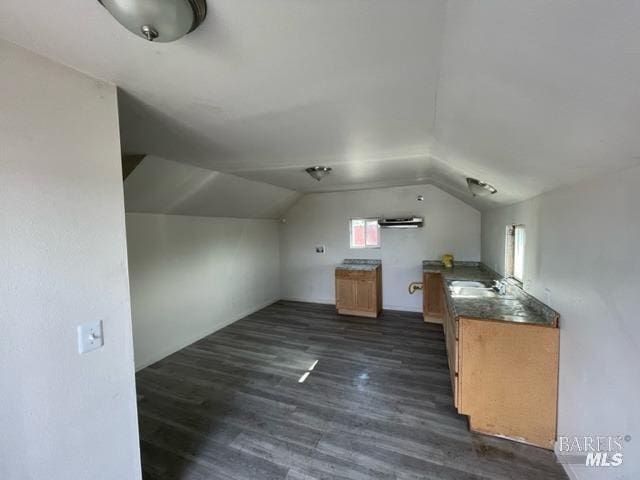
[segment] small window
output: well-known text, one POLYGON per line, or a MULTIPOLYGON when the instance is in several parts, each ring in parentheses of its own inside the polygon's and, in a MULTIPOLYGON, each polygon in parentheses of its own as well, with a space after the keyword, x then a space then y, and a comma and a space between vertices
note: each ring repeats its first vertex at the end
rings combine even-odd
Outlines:
POLYGON ((378 220, 376 219, 352 219, 350 222, 350 248, 380 248, 380 236, 378 220))
POLYGON ((507 277, 510 277, 522 282, 524 278, 524 269, 525 233, 525 225, 509 225, 506 230, 505 267, 505 273, 507 277))

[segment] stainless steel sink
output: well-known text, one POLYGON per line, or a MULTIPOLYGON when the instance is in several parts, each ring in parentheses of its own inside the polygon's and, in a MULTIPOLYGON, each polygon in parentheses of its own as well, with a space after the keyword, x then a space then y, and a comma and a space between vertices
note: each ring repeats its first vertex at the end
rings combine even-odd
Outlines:
MULTIPOLYGON (((453 286, 453 281, 450 289, 452 297, 459 298, 465 297, 468 298, 485 298, 496 297, 500 294, 492 288, 482 287, 457 286, 453 286)), ((469 283, 474 283, 472 282, 466 282, 469 283)))
POLYGON ((449 283, 453 287, 477 288, 489 288, 493 287, 495 282, 489 280, 481 281, 459 280, 454 280, 449 283))

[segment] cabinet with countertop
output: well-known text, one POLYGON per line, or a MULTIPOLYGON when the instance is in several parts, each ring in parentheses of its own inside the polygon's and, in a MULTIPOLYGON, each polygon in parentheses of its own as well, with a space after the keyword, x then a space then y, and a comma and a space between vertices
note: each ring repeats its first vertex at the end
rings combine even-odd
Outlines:
POLYGON ((381 261, 365 259, 346 259, 335 270, 335 285, 336 307, 339 314, 372 317, 377 317, 382 309, 382 292, 381 261))
POLYGON ((504 291, 492 288, 499 276, 481 264, 472 262, 458 263, 451 269, 446 269, 438 262, 423 262, 423 273, 439 275, 442 281, 443 314, 442 318, 455 407, 460 413, 468 416, 471 430, 552 449, 556 438, 559 333, 558 326, 559 314, 512 283, 505 284, 504 291))

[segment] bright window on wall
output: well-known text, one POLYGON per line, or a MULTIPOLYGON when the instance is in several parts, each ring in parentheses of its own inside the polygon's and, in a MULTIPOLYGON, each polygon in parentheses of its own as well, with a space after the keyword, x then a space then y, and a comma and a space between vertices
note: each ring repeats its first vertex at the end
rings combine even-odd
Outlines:
POLYGON ((350 248, 380 248, 380 228, 377 219, 352 219, 350 222, 350 248))
POLYGON ((526 234, 524 225, 508 225, 506 230, 505 255, 505 270, 506 276, 510 277, 522 282, 524 278, 524 258, 526 234))

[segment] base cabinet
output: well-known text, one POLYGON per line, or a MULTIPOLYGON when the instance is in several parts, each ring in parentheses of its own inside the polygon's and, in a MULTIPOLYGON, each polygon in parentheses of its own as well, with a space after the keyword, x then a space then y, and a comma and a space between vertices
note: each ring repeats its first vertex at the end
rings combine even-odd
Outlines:
POLYGON ((337 269, 335 274, 336 290, 336 307, 339 314, 373 317, 377 317, 382 309, 381 271, 381 267, 369 270, 337 269))
POLYGON ((458 412, 469 416, 470 427, 473 431, 499 436, 553 450, 556 437, 559 329, 541 326, 464 318, 459 318, 458 361, 458 412))
POLYGON ((480 433, 501 437, 553 450, 556 436, 558 373, 559 332, 557 328, 484 319, 466 318, 454 318, 449 312, 445 300, 444 307, 443 325, 455 407, 460 413, 468 416, 470 429, 480 433))

